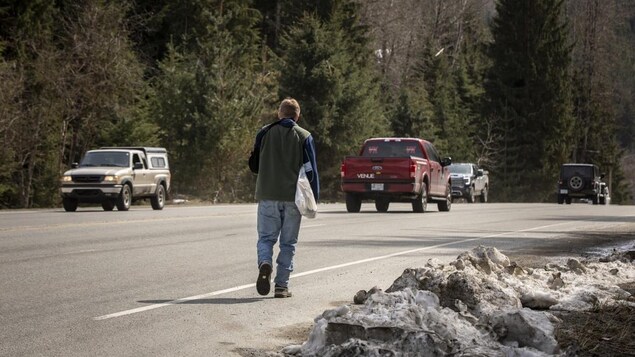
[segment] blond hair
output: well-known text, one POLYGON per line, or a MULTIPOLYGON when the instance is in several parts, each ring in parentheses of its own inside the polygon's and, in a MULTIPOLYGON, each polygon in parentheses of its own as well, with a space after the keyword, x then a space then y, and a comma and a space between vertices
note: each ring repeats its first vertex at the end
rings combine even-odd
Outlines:
POLYGON ((291 98, 285 98, 281 103, 278 110, 278 119, 288 118, 292 118, 297 119, 300 114, 300 107, 298 103, 295 99, 291 98))

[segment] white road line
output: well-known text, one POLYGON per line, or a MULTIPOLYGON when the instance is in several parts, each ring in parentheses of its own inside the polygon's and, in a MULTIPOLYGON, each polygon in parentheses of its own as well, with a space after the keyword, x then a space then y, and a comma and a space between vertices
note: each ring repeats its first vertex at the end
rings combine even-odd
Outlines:
MULTIPOLYGON (((563 222, 559 223, 520 230, 501 233, 449 242, 385 255, 364 259, 342 264, 321 268, 291 275, 289 279, 297 278, 322 272, 365 263, 413 253, 442 247, 456 244, 460 244, 481 239, 493 238, 510 234, 533 231, 576 222, 563 222)), ((155 304, 105 315, 94 317, 93 320, 103 320, 130 315, 155 309, 167 306, 210 297, 246 289, 253 288, 256 283, 252 283, 212 292, 199 295, 182 298, 163 303, 155 304)))
POLYGON ((150 305, 134 309, 122 311, 121 312, 95 317, 94 320, 104 320, 116 317, 124 316, 155 309, 166 306, 171 305, 178 304, 193 300, 201 299, 232 292, 254 287, 255 283, 244 285, 208 293, 179 299, 163 303, 150 305))

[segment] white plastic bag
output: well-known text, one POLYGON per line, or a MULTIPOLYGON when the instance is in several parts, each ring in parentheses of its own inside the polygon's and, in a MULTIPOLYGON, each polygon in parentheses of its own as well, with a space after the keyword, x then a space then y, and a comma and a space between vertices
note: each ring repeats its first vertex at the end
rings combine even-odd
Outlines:
POLYGON ((295 198, 295 203, 298 209, 302 215, 308 218, 315 218, 317 213, 317 205, 311 187, 310 183, 306 175, 305 171, 304 166, 301 166, 299 172, 296 189, 295 198))

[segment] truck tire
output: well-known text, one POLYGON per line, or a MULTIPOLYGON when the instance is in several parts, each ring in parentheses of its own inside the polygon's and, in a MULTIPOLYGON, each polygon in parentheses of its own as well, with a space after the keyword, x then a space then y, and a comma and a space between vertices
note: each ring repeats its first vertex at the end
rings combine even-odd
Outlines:
POLYGON ((558 194, 557 203, 559 204, 563 204, 565 200, 565 196, 561 194, 558 194))
POLYGON ((469 193, 467 197, 467 202, 469 203, 473 203, 475 202, 475 198, 474 187, 470 188, 469 193))
POLYGON ((425 182, 422 185, 422 191, 420 195, 415 199, 412 202, 412 206, 413 212, 418 213, 423 213, 426 211, 427 207, 427 186, 425 182))
POLYGON ((361 199, 357 195, 350 193, 346 193, 346 207, 348 212, 351 213, 356 213, 360 211, 361 207, 361 199))
POLYGON ((116 205, 118 210, 121 211, 128 211, 131 205, 132 199, 132 194, 131 190, 130 185, 126 184, 124 184, 120 193, 116 201, 116 205))
POLYGON ((380 212, 385 212, 387 211, 389 207, 390 201, 386 199, 379 199, 375 200, 375 206, 377 211, 380 212))
POLYGON ((482 203, 487 203, 488 201, 488 189, 486 185, 482 191, 481 190, 480 201, 482 203))
POLYGON ((438 210, 442 212, 449 212, 451 208, 452 199, 451 192, 451 187, 449 183, 446 189, 446 198, 444 201, 440 201, 437 203, 438 207, 438 210))
POLYGON ((78 201, 76 199, 70 198, 63 198, 63 206, 66 212, 73 212, 77 210, 78 205, 78 201))
POLYGON ((162 210, 164 207, 165 203, 166 193, 165 188, 163 184, 159 184, 157 187, 155 195, 151 198, 151 205, 154 210, 162 210))
POLYGON ((114 201, 110 199, 105 199, 107 200, 102 201, 101 205, 104 211, 111 211, 113 210, 115 206, 115 202, 114 201))
POLYGON ((572 198, 570 197, 566 197, 565 199, 565 203, 567 204, 571 204, 572 200, 572 198))

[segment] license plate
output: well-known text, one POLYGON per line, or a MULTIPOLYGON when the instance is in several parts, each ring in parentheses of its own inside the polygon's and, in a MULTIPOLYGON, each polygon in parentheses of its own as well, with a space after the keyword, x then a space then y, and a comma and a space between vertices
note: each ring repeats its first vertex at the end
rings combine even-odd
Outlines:
POLYGON ((371 186, 371 191, 383 191, 384 189, 384 184, 382 183, 372 183, 371 186))
POLYGON ((560 189, 560 194, 567 194, 568 192, 568 190, 566 189, 560 189))

